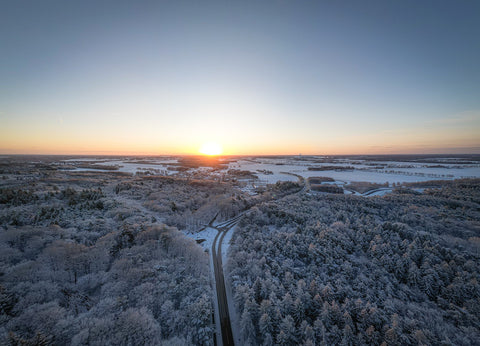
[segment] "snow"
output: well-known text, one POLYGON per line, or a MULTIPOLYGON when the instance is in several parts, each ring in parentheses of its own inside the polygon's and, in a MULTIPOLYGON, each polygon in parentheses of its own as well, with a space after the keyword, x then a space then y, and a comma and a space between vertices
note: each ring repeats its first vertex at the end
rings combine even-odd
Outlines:
POLYGON ((207 251, 210 252, 210 250, 213 244, 214 239, 218 232, 216 229, 210 227, 206 227, 201 231, 196 233, 194 232, 188 231, 184 231, 184 234, 188 237, 195 240, 205 239, 206 240, 199 244, 201 246, 207 251))
POLYGON ((223 239, 222 246, 222 258, 223 264, 227 263, 227 251, 230 245, 230 241, 233 235, 235 227, 237 226, 234 226, 227 232, 223 239))
POLYGON ((222 254, 223 268, 225 280, 225 286, 231 325, 233 337, 236 345, 241 345, 239 317, 235 308, 234 303, 233 296, 233 292, 229 278, 229 276, 226 270, 227 256, 228 249, 230 245, 230 241, 236 228, 236 224, 235 226, 231 228, 225 236, 222 245, 222 254))
POLYGON ((372 191, 368 191, 362 194, 364 196, 370 197, 375 196, 382 196, 389 193, 393 191, 393 189, 391 188, 381 188, 372 191))
MULTIPOLYGON (((252 172, 259 177, 260 182, 264 184, 273 184, 279 181, 295 181, 299 180, 294 176, 288 175, 281 172, 295 172, 298 170, 298 166, 294 165, 279 165, 268 163, 259 162, 255 162, 248 160, 240 160, 229 164, 228 169, 235 169, 248 170, 252 172), (272 171, 274 174, 265 174, 257 171, 262 170, 272 171)), ((282 163, 280 159, 278 163, 282 163)))
POLYGON ((78 168, 75 168, 67 171, 76 172, 83 172, 81 171, 88 172, 116 172, 116 170, 107 170, 103 169, 87 168, 82 168, 76 167, 78 168))
MULTIPOLYGON (((255 196, 257 187, 261 187, 281 181, 297 182, 297 177, 288 173, 296 174, 305 178, 318 176, 329 177, 335 180, 334 184, 341 186, 357 181, 384 184, 388 182, 398 184, 436 180, 448 180, 462 178, 480 178, 480 164, 476 162, 467 162, 455 157, 429 158, 428 162, 414 161, 374 161, 351 158, 328 158, 320 156, 310 156, 308 157, 243 157, 231 162, 223 170, 211 171, 211 167, 201 167, 187 171, 193 174, 200 172, 210 178, 220 178, 230 169, 247 170, 258 176, 258 179, 238 179, 244 186, 239 187, 245 192, 255 196), (339 170, 309 170, 309 167, 323 167, 321 166, 339 167, 339 170), (344 166, 355 167, 351 170, 341 170, 344 166), (273 174, 264 174, 269 171, 273 174)), ((152 174, 165 175, 175 175, 179 172, 167 170, 168 166, 179 162, 177 158, 172 157, 150 158, 131 158, 118 159, 104 158, 80 158, 64 160, 69 162, 78 163, 90 161, 94 164, 118 166, 117 172, 124 172, 132 174, 148 171, 152 174)), ((72 171, 90 171, 107 172, 107 170, 76 167, 72 171)), ((380 196, 392 191, 390 190, 383 190, 363 195, 367 196, 380 196)), ((205 230, 194 236, 210 239, 210 230, 205 230)), ((206 249, 211 245, 210 241, 205 243, 206 249)))
MULTIPOLYGON (((214 319, 216 330, 215 337, 216 341, 215 345, 222 345, 221 323, 220 322, 219 315, 219 311, 216 286, 215 281, 215 274, 214 270, 213 257, 209 250, 209 262, 210 268, 211 286, 213 291, 213 295, 214 313, 214 319)), ((214 229, 209 228, 213 231, 214 229)), ((213 238, 212 240, 211 244, 212 242, 213 244, 213 238)))
POLYGON ((471 165, 456 163, 431 163, 390 161, 374 162, 370 161, 341 159, 336 162, 320 163, 315 162, 319 158, 315 158, 310 161, 300 161, 293 159, 272 158, 270 159, 257 159, 253 160, 241 159, 236 162, 230 163, 229 168, 232 168, 251 171, 256 174, 261 182, 274 183, 277 181, 296 181, 296 177, 283 174, 280 172, 286 172, 298 174, 305 178, 317 176, 326 176, 342 182, 361 181, 376 183, 397 182, 401 183, 445 179, 467 178, 480 177, 480 165, 471 165), (309 171, 307 167, 320 167, 323 166, 354 166, 355 170, 338 171, 334 170, 318 171, 309 171), (269 170, 274 173, 271 175, 266 175, 256 170, 269 170), (381 169, 375 169, 373 165, 385 167, 381 169), (440 167, 428 168, 440 164, 446 167, 440 167), (274 164, 278 163, 282 165, 274 164))
POLYGON ((221 327, 219 317, 218 319, 219 313, 217 294, 215 280, 215 274, 214 270, 213 257, 211 253, 211 249, 214 240, 218 232, 219 231, 215 229, 210 227, 205 227, 202 231, 195 233, 187 231, 184 231, 185 236, 195 240, 206 239, 200 244, 209 254, 210 273, 211 279, 211 285, 213 292, 214 315, 216 331, 215 337, 217 346, 222 344, 221 331, 221 327))
MULTIPOLYGON (((246 179, 242 180, 247 184, 241 189, 254 195, 256 186, 263 186, 280 181, 297 181, 296 177, 285 173, 297 174, 305 178, 320 176, 332 178, 336 181, 330 183, 342 186, 358 181, 382 184, 389 183, 390 187, 394 183, 398 184, 436 180, 449 180, 463 178, 480 178, 480 163, 464 162, 457 158, 429 158, 434 162, 409 161, 373 161, 358 159, 341 158, 324 160, 324 157, 300 157, 242 158, 229 164, 228 169, 248 170, 258 176, 259 180, 246 179), (328 166, 334 168, 327 170, 309 170, 309 167, 323 167, 328 166), (346 166, 355 168, 350 170, 341 169, 346 166), (265 174, 261 172, 267 170, 274 174, 265 174), (340 167, 337 171, 334 167, 340 167)), ((354 194, 371 197, 376 196, 382 196, 391 192, 393 188, 384 188, 362 194, 355 192, 354 194)), ((344 194, 352 194, 349 190, 344 194)))
MULTIPOLYGON (((122 172, 134 174, 138 172, 151 171, 149 172, 165 175, 170 175, 175 174, 175 171, 170 171, 166 169, 170 165, 178 162, 178 159, 163 159, 159 160, 151 159, 146 160, 152 163, 137 163, 138 159, 125 160, 121 159, 113 160, 107 160, 99 158, 77 158, 79 159, 74 159, 62 160, 75 163, 89 162, 93 162, 95 164, 111 166, 118 166, 117 172, 122 172)), ((80 168, 76 168, 71 171, 97 171, 101 172, 106 170, 97 169, 89 168, 80 168)))
MULTIPOLYGON (((305 178, 317 176, 323 176, 330 177, 340 182, 363 181, 377 183, 393 182, 397 183, 418 182, 431 180, 446 179, 469 178, 480 177, 480 164, 467 164, 456 158, 438 158, 436 162, 371 161, 358 159, 331 159, 327 162, 322 162, 323 156, 307 157, 286 158, 282 157, 262 158, 241 158, 228 164, 224 171, 232 169, 248 170, 258 176, 259 180, 243 179, 247 184, 246 190, 252 190, 252 185, 263 186, 281 181, 297 181, 296 177, 285 173, 292 173, 300 175, 305 178), (341 170, 309 171, 308 167, 321 167, 324 166, 354 166, 354 170, 341 170), (273 174, 266 174, 261 171, 271 171, 273 174), (444 167, 434 167, 440 165, 444 167)), ((145 159, 146 163, 137 163, 140 159, 136 158, 122 159, 76 158, 63 161, 78 163, 89 161, 103 165, 113 165, 119 167, 118 171, 134 174, 143 171, 149 171, 156 174, 173 175, 178 172, 166 170, 168 166, 178 162, 178 158, 145 159)), ((211 168, 201 167, 196 170, 206 172, 211 168)), ((75 171, 93 170, 86 168, 75 168, 75 171)))
POLYGON ((172 163, 177 162, 177 160, 173 160, 168 162, 163 161, 162 159, 162 163, 158 162, 151 164, 145 163, 147 164, 139 163, 130 163, 127 161, 109 161, 101 163, 104 165, 119 165, 119 170, 117 171, 124 172, 134 174, 140 171, 147 171, 145 170, 154 171, 160 171, 166 175, 175 173, 167 170, 167 166, 172 163))
POLYGON ((61 161, 68 162, 89 162, 104 161, 104 159, 100 158, 75 158, 71 159, 66 159, 61 161))
MULTIPOLYGON (((219 314, 218 309, 218 300, 216 299, 217 295, 215 281, 215 276, 213 266, 213 259, 210 252, 215 238, 218 232, 217 229, 210 227, 205 227, 203 230, 197 233, 188 232, 184 232, 185 235, 190 238, 195 240, 206 239, 200 245, 207 251, 210 253, 210 266, 214 298, 215 320, 217 340, 217 344, 221 345, 221 329, 220 322, 218 319, 219 314)), ((232 289, 228 278, 228 274, 225 269, 227 261, 227 254, 231 239, 236 228, 235 226, 230 228, 224 237, 222 243, 222 258, 226 292, 233 336, 237 344, 241 344, 239 333, 239 320, 234 306, 232 289)), ((218 248, 219 243, 217 243, 217 252, 218 248)))

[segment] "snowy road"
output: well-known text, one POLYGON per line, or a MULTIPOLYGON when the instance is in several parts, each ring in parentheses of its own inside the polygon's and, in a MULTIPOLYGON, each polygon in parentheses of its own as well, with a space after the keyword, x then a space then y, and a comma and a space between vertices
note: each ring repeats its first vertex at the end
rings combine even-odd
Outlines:
MULTIPOLYGON (((194 234, 190 233, 186 235, 200 241, 201 239, 203 248, 210 250, 210 258, 213 269, 214 289, 217 299, 215 306, 215 317, 217 328, 216 345, 235 345, 235 341, 238 335, 233 335, 232 331, 231 312, 228 308, 234 306, 231 300, 229 305, 226 291, 223 265, 223 257, 227 255, 222 250, 222 245, 225 238, 227 243, 234 228, 241 219, 249 211, 247 210, 242 213, 226 221, 213 225, 219 213, 206 225, 198 232, 194 234)), ((307 191, 307 183, 304 178, 296 174, 284 173, 296 177, 303 188, 293 193, 301 193, 307 191)), ((236 322, 235 313, 232 318, 236 322)), ((237 338, 237 344, 240 342, 237 338)))
POLYGON ((226 291, 225 286, 225 282, 223 270, 222 255, 222 243, 225 236, 231 228, 233 228, 243 215, 242 214, 215 226, 208 226, 217 230, 218 232, 212 244, 211 253, 214 270, 215 282, 218 305, 218 318, 220 322, 221 330, 221 341, 224 346, 230 345, 234 345, 234 342, 231 325, 226 291))

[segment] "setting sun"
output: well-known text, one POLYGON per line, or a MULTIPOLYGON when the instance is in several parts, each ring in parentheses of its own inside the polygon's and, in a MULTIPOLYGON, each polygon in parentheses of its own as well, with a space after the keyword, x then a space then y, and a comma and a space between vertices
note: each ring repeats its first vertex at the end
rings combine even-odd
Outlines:
POLYGON ((210 142, 203 144, 199 151, 202 154, 211 156, 220 155, 222 152, 222 147, 218 144, 214 142, 210 142))

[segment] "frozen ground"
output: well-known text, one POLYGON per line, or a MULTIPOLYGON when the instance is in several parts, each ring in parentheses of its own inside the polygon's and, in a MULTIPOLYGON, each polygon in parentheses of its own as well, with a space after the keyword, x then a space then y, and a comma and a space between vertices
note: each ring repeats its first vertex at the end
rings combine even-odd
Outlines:
POLYGON ((196 230, 190 231, 184 231, 184 234, 188 237, 193 239, 197 241, 205 239, 200 243, 199 243, 206 251, 210 252, 214 239, 218 232, 216 229, 209 227, 205 227, 202 231, 198 232, 194 231, 196 230))
POLYGON ((230 163, 229 168, 233 169, 250 171, 258 176, 258 180, 245 180, 245 191, 255 191, 256 187, 281 181, 296 181, 296 177, 285 174, 285 172, 299 175, 305 178, 314 177, 328 177, 336 180, 331 183, 342 187, 352 182, 365 182, 383 184, 388 183, 389 187, 382 188, 361 194, 361 193, 344 190, 345 194, 353 194, 372 197, 385 195, 391 192, 394 184, 398 186, 407 183, 437 180, 449 180, 463 178, 480 178, 480 161, 477 156, 471 161, 456 157, 449 158, 429 157, 422 159, 401 161, 395 160, 379 160, 343 158, 304 157, 272 157, 266 158, 252 157, 239 159, 235 162, 230 163), (322 168, 326 170, 309 170, 309 168, 322 168))
MULTIPOLYGON (((172 157, 150 158, 121 158, 117 159, 105 158, 81 158, 64 160, 67 164, 76 166, 74 171, 87 171, 92 169, 79 166, 83 163, 106 166, 118 166, 118 171, 134 174, 147 172, 154 175, 180 175, 184 177, 189 177, 219 180, 229 176, 229 169, 249 171, 259 179, 237 177, 242 190, 255 194, 255 190, 259 187, 279 181, 297 181, 296 177, 284 173, 291 173, 299 175, 305 178, 318 176, 334 178, 335 184, 342 186, 352 182, 358 181, 382 184, 386 183, 399 185, 404 183, 419 182, 433 180, 448 180, 462 178, 480 178, 480 161, 478 157, 473 157, 471 161, 461 157, 441 157, 435 156, 402 161, 385 159, 373 160, 367 157, 362 159, 356 158, 312 156, 304 157, 300 156, 284 157, 248 157, 228 158, 232 161, 223 168, 212 169, 208 167, 190 168, 181 173, 167 168, 173 164, 178 164, 179 158, 172 157), (309 170, 309 168, 322 168, 326 170, 309 170)), ((391 191, 387 189, 368 194, 371 196, 382 195, 391 191)))
MULTIPOLYGON (((118 166, 118 172, 122 172, 134 174, 141 172, 149 171, 155 174, 170 175, 175 173, 175 171, 166 170, 169 165, 177 163, 178 159, 174 158, 168 159, 156 159, 140 160, 135 158, 129 159, 107 160, 99 158, 79 158, 77 159, 70 159, 64 160, 64 162, 81 164, 82 163, 91 163, 106 166, 118 166), (140 163, 144 161, 147 163, 140 163)), ((100 169, 93 169, 76 167, 73 171, 103 171, 100 169)))
POLYGON ((250 170, 258 175, 260 181, 266 181, 273 184, 277 181, 296 181, 295 177, 283 174, 280 172, 286 172, 298 174, 306 178, 308 177, 321 176, 330 177, 338 181, 348 182, 353 181, 363 181, 377 183, 393 182, 398 183, 414 182, 443 179, 450 179, 480 177, 480 165, 441 164, 446 167, 432 168, 427 168, 438 165, 433 163, 419 163, 392 161, 386 162, 368 162, 369 166, 364 162, 359 164, 357 160, 342 160, 341 162, 317 163, 310 161, 303 161, 279 159, 276 163, 276 159, 241 160, 230 164, 231 168, 246 170, 250 170), (330 170, 320 171, 308 170, 309 167, 321 167, 324 166, 351 166, 355 168, 354 170, 330 170), (266 175, 256 171, 258 170, 267 170, 274 173, 271 175, 266 175), (375 168, 383 165, 382 169, 375 168))
MULTIPOLYGON (((202 231, 198 232, 193 231, 184 231, 184 234, 188 237, 197 241, 202 241, 198 244, 203 247, 204 250, 210 252, 214 239, 218 232, 217 229, 209 227, 205 227, 202 231)), ((227 233, 223 238, 222 247, 222 260, 225 265, 227 262, 227 254, 231 239, 235 230, 236 226, 233 226, 227 233)))

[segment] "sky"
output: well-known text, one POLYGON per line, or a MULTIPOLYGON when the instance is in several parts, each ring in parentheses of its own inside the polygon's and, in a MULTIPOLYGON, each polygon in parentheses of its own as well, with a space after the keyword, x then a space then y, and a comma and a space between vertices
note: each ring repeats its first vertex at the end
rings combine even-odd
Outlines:
POLYGON ((193 154, 210 141, 222 146, 224 154, 380 154, 423 153, 480 153, 480 1, 405 0, 391 1, 135 1, 19 1, 0 0, 0 154, 193 154))

